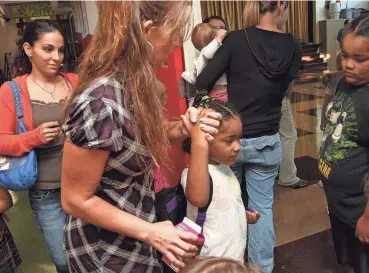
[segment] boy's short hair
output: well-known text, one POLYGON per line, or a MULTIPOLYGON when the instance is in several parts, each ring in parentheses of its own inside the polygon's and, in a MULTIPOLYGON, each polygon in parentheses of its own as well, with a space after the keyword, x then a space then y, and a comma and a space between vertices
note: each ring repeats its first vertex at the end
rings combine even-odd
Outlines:
POLYGON ((207 23, 200 23, 193 29, 191 37, 191 40, 195 48, 200 51, 212 41, 215 37, 217 32, 216 28, 207 23))

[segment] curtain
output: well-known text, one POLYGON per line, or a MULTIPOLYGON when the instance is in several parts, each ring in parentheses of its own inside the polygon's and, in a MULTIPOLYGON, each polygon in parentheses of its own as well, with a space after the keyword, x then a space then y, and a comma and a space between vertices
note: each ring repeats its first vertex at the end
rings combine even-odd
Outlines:
POLYGON ((230 30, 242 29, 242 18, 244 3, 244 1, 201 1, 201 5, 202 17, 205 18, 209 16, 214 15, 221 16, 227 23, 229 31, 230 30))
MULTIPOLYGON (((202 15, 203 18, 213 15, 218 15, 225 19, 230 30, 242 29, 243 27, 242 17, 245 1, 201 1, 201 5, 202 15)), ((296 38, 306 42, 308 41, 308 1, 289 1, 289 17, 286 25, 284 29, 287 32, 289 32, 296 37, 296 38)))
POLYGON ((289 16, 287 22, 287 23, 284 29, 285 31, 290 33, 296 37, 296 38, 301 40, 305 42, 308 42, 308 1, 291 1, 290 3, 289 12, 289 16))

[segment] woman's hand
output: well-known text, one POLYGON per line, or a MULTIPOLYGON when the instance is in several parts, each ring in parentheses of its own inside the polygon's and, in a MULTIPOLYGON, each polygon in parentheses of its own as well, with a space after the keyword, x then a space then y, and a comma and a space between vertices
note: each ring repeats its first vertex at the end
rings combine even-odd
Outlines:
POLYGON ((176 229, 170 221, 166 221, 164 222, 160 222, 153 224, 151 229, 148 234, 146 242, 165 256, 175 267, 179 267, 181 268, 185 266, 183 259, 195 257, 198 253, 198 249, 196 245, 198 238, 197 236, 191 233, 182 231, 176 229))
POLYGON ((221 114, 217 113, 210 109, 206 109, 190 107, 187 111, 185 115, 181 116, 183 123, 183 132, 184 136, 189 137, 191 131, 198 121, 202 124, 200 124, 201 129, 205 134, 205 136, 208 141, 213 141, 214 137, 218 132, 219 125, 222 118, 221 114))
POLYGON ((40 130, 40 134, 42 138, 45 142, 49 143, 56 139, 59 135, 61 131, 61 129, 58 121, 52 121, 54 122, 50 122, 44 123, 39 126, 40 130))

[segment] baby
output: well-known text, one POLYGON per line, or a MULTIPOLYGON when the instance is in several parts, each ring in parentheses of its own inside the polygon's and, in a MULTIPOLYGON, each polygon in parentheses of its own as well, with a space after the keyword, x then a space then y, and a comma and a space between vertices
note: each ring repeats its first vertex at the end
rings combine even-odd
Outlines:
MULTIPOLYGON (((197 76, 201 73, 204 68, 208 63, 208 61, 212 59, 217 51, 221 46, 224 39, 227 33, 227 31, 223 29, 217 29, 209 24, 205 23, 201 23, 196 26, 193 31, 191 36, 191 40, 195 48, 200 51, 199 57, 195 58, 193 67, 192 71, 186 71, 182 73, 182 78, 189 83, 193 85, 196 83, 197 76)), ((215 84, 213 90, 209 93, 210 97, 226 102, 228 98, 227 97, 227 78, 224 73, 218 80, 215 84)))

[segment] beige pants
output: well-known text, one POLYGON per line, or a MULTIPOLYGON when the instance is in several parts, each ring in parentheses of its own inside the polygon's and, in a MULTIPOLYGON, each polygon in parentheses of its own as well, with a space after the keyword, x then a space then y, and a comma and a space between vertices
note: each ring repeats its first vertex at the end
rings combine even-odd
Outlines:
POLYGON ((285 97, 282 102, 282 109, 281 107, 282 114, 280 124, 280 129, 279 131, 281 139, 282 145, 282 161, 280 166, 279 175, 279 179, 278 183, 283 186, 290 186, 296 183, 301 179, 296 176, 297 170, 296 166, 294 162, 295 151, 295 147, 297 139, 297 132, 295 126, 290 102, 290 98, 285 97))

